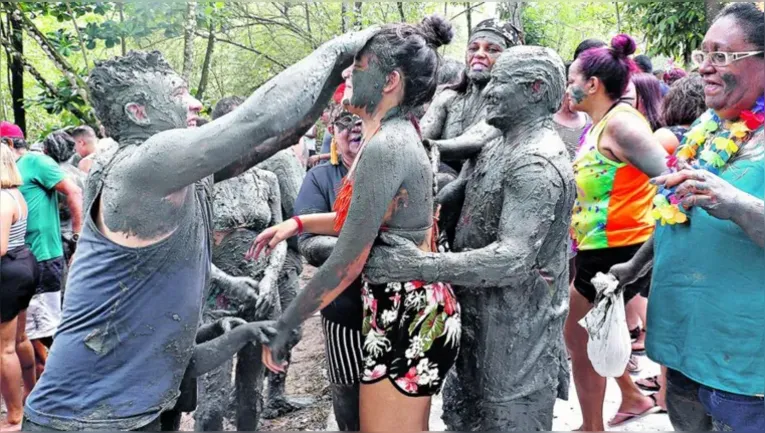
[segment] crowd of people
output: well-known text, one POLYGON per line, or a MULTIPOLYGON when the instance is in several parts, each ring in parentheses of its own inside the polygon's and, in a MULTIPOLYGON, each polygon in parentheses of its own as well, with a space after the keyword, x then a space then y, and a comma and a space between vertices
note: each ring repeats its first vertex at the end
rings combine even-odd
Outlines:
POLYGON ((197 430, 222 431, 225 418, 240 430, 256 430, 261 417, 274 418, 307 405, 283 394, 288 362, 303 322, 320 310, 333 409, 341 431, 427 430, 432 396, 444 390, 444 420, 449 430, 551 431, 555 401, 566 398, 573 378, 585 431, 600 431, 663 411, 679 431, 765 431, 765 314, 763 249, 765 245, 765 15, 753 3, 732 3, 721 10, 692 57, 694 68, 657 71, 629 35, 583 41, 567 62, 551 49, 525 45, 521 30, 492 18, 472 28, 463 63, 441 57, 436 48, 450 43, 455 31, 446 19, 431 15, 417 25, 391 24, 338 36, 246 97, 224 97, 205 120, 201 105, 159 53, 136 52, 96 64, 87 82, 101 129, 83 125, 50 133, 37 146, 29 144, 18 125, 0 123, 0 389, 7 412, 1 431, 126 430, 178 430, 181 413, 194 411, 197 430), (589 334, 580 322, 603 296, 593 279, 601 272, 619 280, 633 355, 616 381, 622 398, 618 411, 604 423, 605 378, 596 371, 587 349, 589 334), (662 366, 661 375, 634 381, 643 353, 662 366), (297 287, 304 262, 319 269, 302 290, 297 287))

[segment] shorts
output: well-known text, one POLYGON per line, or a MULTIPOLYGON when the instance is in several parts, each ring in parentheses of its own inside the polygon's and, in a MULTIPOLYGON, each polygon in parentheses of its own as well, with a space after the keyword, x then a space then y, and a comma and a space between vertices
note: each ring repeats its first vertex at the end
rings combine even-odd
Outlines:
POLYGON ((362 295, 364 307, 364 319, 362 327, 364 368, 361 379, 361 384, 372 384, 388 378, 402 394, 411 397, 432 396, 439 392, 449 371, 455 363, 459 348, 461 332, 460 308, 450 285, 441 283, 427 284, 417 282, 381 285, 364 284, 362 295))
POLYGON ((53 337, 61 321, 62 316, 61 303, 61 292, 48 292, 35 295, 32 299, 27 310, 26 332, 30 340, 36 340, 49 337, 53 337))
POLYGON ((358 384, 361 376, 362 362, 363 358, 362 353, 362 334, 360 330, 350 328, 346 327, 341 324, 333 322, 322 316, 322 322, 325 341, 326 357, 328 365, 329 380, 332 385, 351 385, 358 384))
MULTIPOLYGON (((613 265, 624 263, 630 260, 640 248, 642 244, 638 244, 630 246, 609 248, 594 250, 579 250, 575 258, 575 270, 576 274, 574 280, 575 289, 591 303, 595 302, 597 292, 591 281, 598 272, 607 273, 613 265)), ((651 280, 651 272, 650 271, 633 283, 625 286, 624 295, 624 301, 626 305, 633 297, 645 290, 650 286, 651 280)))
POLYGON ((27 310, 31 300, 35 293, 39 276, 38 264, 34 256, 27 246, 21 246, 9 251, 0 260, 0 323, 8 322, 14 319, 23 311, 27 310))
POLYGON ((36 294, 57 292, 61 292, 63 286, 65 262, 63 257, 59 257, 52 259, 38 262, 39 274, 39 281, 37 287, 36 294))

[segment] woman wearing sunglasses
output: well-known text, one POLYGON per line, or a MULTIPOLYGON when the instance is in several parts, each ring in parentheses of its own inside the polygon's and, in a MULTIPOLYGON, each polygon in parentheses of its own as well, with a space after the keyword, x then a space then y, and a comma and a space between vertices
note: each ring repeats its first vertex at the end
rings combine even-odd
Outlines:
POLYGON ((706 34, 700 51, 692 54, 704 82, 705 101, 709 110, 694 123, 668 164, 673 173, 652 180, 659 186, 655 213, 663 222, 657 226, 653 240, 630 261, 611 270, 623 284, 633 280, 652 258, 653 274, 649 305, 646 350, 650 358, 667 367, 667 406, 675 431, 765 431, 765 374, 764 340, 765 314, 763 248, 765 244, 765 177, 763 132, 765 77, 765 15, 752 3, 732 3, 722 10, 706 34))

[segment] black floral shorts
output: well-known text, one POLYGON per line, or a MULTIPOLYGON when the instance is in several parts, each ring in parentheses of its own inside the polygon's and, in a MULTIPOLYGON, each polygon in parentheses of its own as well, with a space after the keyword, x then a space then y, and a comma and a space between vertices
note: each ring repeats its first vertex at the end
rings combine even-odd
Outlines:
POLYGON ((460 308, 450 285, 440 283, 426 284, 419 282, 408 282, 383 285, 364 284, 362 295, 364 306, 364 317, 362 333, 364 337, 363 349, 364 367, 361 383, 371 384, 387 378, 405 395, 414 397, 434 395, 438 393, 448 372, 455 362, 458 352, 461 333, 460 308))

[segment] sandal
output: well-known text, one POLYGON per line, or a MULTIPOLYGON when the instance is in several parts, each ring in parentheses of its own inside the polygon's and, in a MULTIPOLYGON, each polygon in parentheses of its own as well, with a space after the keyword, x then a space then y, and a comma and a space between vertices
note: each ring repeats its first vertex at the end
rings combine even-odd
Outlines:
POLYGON ((658 391, 662 388, 658 380, 659 376, 657 375, 652 377, 642 379, 635 382, 637 386, 643 390, 648 391, 658 391))
POLYGON ((666 411, 659 407, 657 401, 655 394, 647 395, 653 402, 653 406, 647 409, 641 413, 628 413, 618 412, 608 423, 608 427, 615 427, 623 425, 627 423, 647 416, 656 413, 665 413, 666 411))

